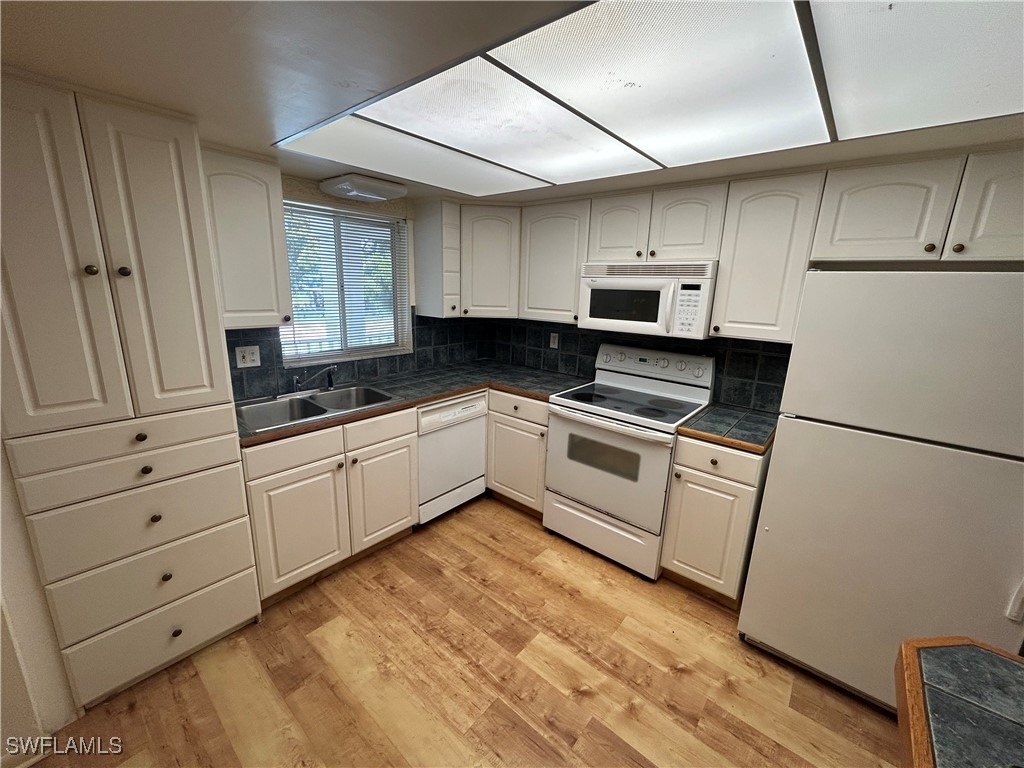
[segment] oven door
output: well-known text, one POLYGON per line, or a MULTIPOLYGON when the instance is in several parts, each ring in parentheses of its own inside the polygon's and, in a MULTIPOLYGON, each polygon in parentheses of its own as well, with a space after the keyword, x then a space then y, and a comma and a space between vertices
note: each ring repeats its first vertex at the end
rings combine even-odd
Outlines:
POLYGON ((629 277, 583 277, 581 281, 579 301, 579 328, 665 336, 672 334, 673 311, 677 281, 672 279, 629 277))
POLYGON ((553 491, 657 535, 661 534, 669 472, 671 468, 672 435, 630 425, 549 404, 550 413, 546 471, 546 487, 553 491))

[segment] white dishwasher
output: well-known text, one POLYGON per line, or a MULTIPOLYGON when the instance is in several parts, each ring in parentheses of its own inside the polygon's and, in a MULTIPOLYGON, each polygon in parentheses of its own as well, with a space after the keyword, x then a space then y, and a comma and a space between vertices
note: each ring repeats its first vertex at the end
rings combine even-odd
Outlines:
POLYGON ((485 461, 487 401, 486 392, 482 392, 418 408, 419 499, 419 523, 424 523, 485 492, 485 461))

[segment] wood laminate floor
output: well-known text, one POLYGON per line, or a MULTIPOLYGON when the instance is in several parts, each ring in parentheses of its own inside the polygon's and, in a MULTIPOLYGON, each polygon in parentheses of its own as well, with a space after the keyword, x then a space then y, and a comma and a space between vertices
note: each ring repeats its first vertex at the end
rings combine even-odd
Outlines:
POLYGON ((247 627, 108 700, 62 731, 58 736, 121 736, 125 750, 120 756, 49 756, 44 768, 68 766, 581 766, 879 766, 897 763, 897 731, 894 719, 738 640, 735 614, 664 580, 652 584, 544 530, 536 520, 492 499, 481 499, 266 610, 262 624, 247 627))

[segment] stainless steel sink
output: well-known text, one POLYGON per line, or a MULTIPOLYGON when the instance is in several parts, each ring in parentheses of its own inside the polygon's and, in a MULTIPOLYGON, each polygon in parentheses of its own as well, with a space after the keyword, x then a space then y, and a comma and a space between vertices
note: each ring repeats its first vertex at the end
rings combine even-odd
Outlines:
POLYGON ((240 423, 251 433, 324 416, 328 413, 327 409, 302 397, 292 397, 240 405, 235 409, 240 423))
POLYGON ((310 401, 331 410, 344 411, 359 409, 389 401, 393 396, 376 389, 358 386, 344 388, 325 391, 309 396, 310 401))

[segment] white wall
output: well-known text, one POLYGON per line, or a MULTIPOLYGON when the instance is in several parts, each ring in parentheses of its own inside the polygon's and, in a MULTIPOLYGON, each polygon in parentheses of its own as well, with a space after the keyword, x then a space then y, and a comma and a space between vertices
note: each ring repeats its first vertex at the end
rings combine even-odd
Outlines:
POLYGON ((50 734, 75 719, 77 715, 61 659, 57 641, 43 591, 39 581, 29 538, 6 455, 0 447, 0 584, 4 626, 10 634, 0 648, 0 668, 3 674, 0 684, 3 738, 12 735, 34 735, 14 732, 7 729, 35 726, 34 734, 50 734), (8 714, 8 705, 14 713, 8 714))

